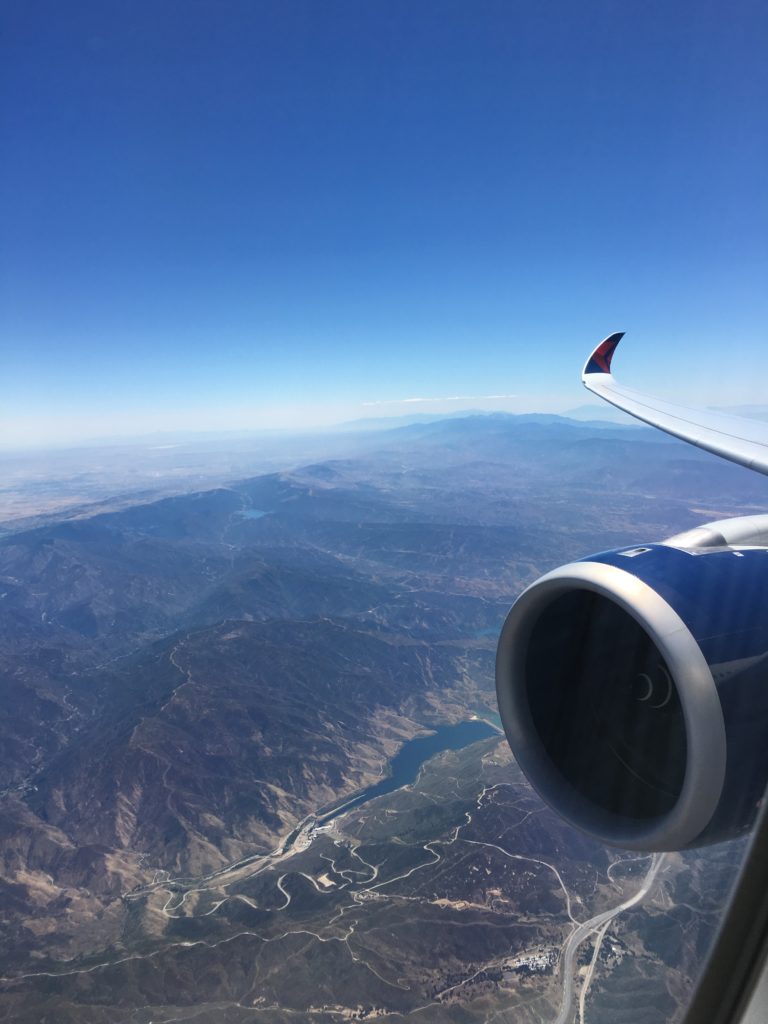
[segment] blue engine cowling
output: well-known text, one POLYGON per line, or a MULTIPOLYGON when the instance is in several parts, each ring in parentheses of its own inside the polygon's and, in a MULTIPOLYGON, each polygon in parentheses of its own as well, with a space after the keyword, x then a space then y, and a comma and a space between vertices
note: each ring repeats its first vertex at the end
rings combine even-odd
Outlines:
POLYGON ((608 844, 646 851, 681 849, 733 837, 749 830, 768 777, 768 546, 729 545, 714 525, 663 543, 599 553, 546 574, 523 593, 509 613, 499 641, 496 674, 499 708, 507 737, 520 766, 543 799, 576 826, 608 844))

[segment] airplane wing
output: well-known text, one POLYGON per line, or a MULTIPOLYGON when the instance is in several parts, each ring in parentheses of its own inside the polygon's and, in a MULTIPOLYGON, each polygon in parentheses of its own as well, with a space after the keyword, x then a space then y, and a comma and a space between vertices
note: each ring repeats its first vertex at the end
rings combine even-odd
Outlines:
POLYGON ((701 409, 690 408, 658 399, 619 384, 611 374, 611 362, 620 340, 624 336, 623 332, 613 334, 600 343, 586 362, 582 375, 582 382, 587 389, 606 401, 640 420, 707 451, 761 473, 768 475, 768 423, 701 409))

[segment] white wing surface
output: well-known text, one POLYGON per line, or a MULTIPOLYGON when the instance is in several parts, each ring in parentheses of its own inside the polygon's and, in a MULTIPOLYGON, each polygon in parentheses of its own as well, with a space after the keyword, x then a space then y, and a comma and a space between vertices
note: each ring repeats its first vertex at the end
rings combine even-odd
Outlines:
POLYGON ((615 333, 600 343, 586 362, 582 375, 582 381, 587 389, 606 401, 640 420, 707 451, 764 474, 768 474, 768 423, 679 405, 658 399, 619 384, 611 374, 611 360, 624 333, 615 333))

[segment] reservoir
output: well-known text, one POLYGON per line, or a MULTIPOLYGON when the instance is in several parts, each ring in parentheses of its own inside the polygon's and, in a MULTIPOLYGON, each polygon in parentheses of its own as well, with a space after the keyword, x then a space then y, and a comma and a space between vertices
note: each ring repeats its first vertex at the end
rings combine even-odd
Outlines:
POLYGON ((431 735, 416 738, 406 742, 396 756, 391 760, 389 765, 391 774, 317 817, 317 824, 325 824, 342 814, 370 800, 415 782, 422 764, 428 759, 446 750, 458 750, 480 740, 499 736, 499 731, 485 721, 470 720, 451 725, 437 726, 431 735))
POLYGON ((496 711, 492 711, 484 705, 479 705, 471 710, 477 714, 478 718, 482 719, 495 725, 500 733, 503 733, 503 727, 500 715, 496 711))
MULTIPOLYGON (((269 866, 275 855, 282 856, 289 853, 297 838, 308 828, 323 825, 370 800, 412 783, 417 779, 420 768, 430 758, 446 750, 457 750, 479 741, 493 737, 500 738, 500 731, 487 722, 472 718, 455 724, 436 726, 432 734, 407 741, 389 764, 391 774, 372 785, 334 804, 304 818, 284 841, 279 849, 270 854, 259 853, 248 856, 236 862, 197 879, 183 878, 172 879, 177 884, 200 884, 201 880, 219 878, 235 868, 241 869, 252 864, 260 870, 269 866)), ((131 892, 130 897, 153 890, 155 882, 145 886, 141 886, 131 892)), ((485 716, 489 715, 488 708, 479 709, 485 716)))

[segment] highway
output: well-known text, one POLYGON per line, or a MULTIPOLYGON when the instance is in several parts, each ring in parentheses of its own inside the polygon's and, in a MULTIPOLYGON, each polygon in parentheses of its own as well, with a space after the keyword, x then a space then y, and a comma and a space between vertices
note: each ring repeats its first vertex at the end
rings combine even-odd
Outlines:
POLYGON ((617 906, 601 913, 574 928, 564 944, 560 967, 563 983, 561 1007, 554 1024, 571 1024, 573 996, 573 963, 578 946, 594 931, 609 923, 612 919, 642 900, 650 890, 664 861, 664 854, 654 854, 648 871, 638 891, 631 897, 617 906))

